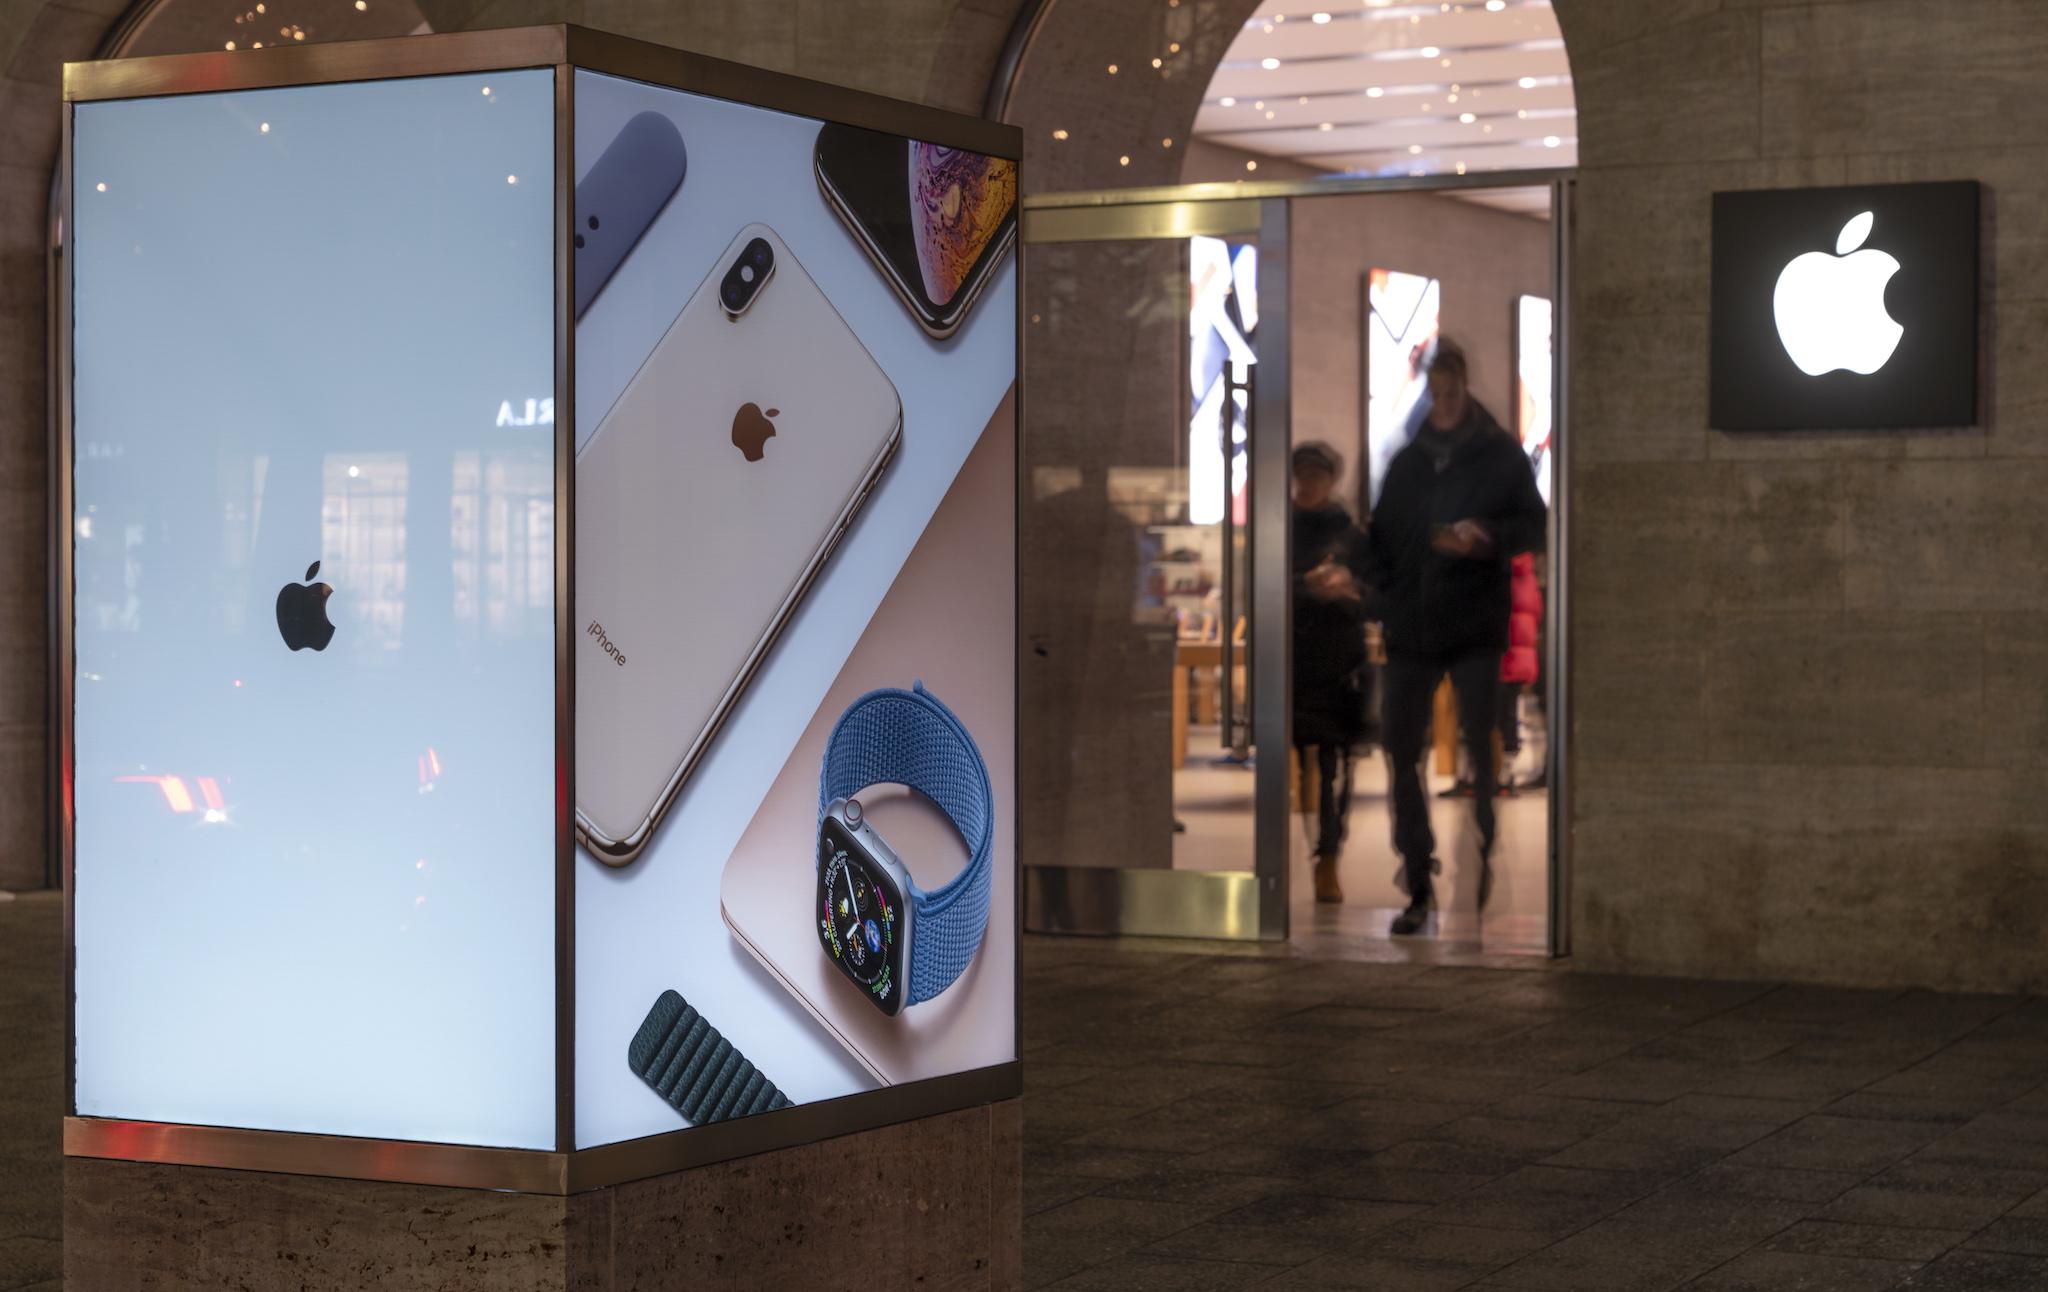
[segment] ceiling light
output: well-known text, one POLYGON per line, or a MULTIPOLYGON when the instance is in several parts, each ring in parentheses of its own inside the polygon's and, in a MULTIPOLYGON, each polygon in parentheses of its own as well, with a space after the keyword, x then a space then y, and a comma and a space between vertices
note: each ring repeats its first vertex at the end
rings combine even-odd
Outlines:
POLYGON ((1440 60, 1440 66, 1447 68, 1451 65, 1451 58, 1445 57, 1440 60))
POLYGON ((1163 59, 1155 57, 1151 61, 1152 68, 1159 69, 1163 64, 1163 59))
POLYGON ((1490 12, 1498 12, 1502 11, 1506 8, 1506 4, 1505 0, 1486 0, 1485 9, 1490 12))
POLYGON ((1162 138, 1162 147, 1170 149, 1173 145, 1173 140, 1169 137, 1162 138))
POLYGON ((1278 58, 1268 57, 1261 60, 1261 66, 1266 70, 1274 70, 1280 67, 1281 64, 1278 58))
POLYGON ((1301 105, 1306 105, 1308 101, 1307 96, 1303 95, 1298 98, 1297 102, 1301 105))
POLYGON ((516 174, 508 174, 506 181, 508 185, 516 185, 518 181, 516 174))
POLYGON ((1257 171, 1257 162, 1254 160, 1246 160, 1245 167, 1247 171, 1257 171))
POLYGON ((1169 53, 1178 53, 1182 46, 1177 42, 1173 42, 1169 44, 1169 53))
POLYGON ((1536 84, 1536 78, 1529 76, 1519 78, 1518 83, 1519 87, 1526 90, 1534 88, 1536 84))
POLYGON ((1112 75, 1116 75, 1118 72, 1118 65, 1114 63, 1107 65, 1107 74, 1112 75))
POLYGON ((1069 139, 1069 132, 1064 129, 1055 129, 1052 133, 1052 138, 1058 141, 1063 141, 1069 139))
POLYGON ((1276 114, 1273 110, 1267 110, 1264 114, 1265 119, 1269 120, 1274 119, 1276 114))
POLYGON ((1447 102, 1455 104, 1459 101, 1459 95, 1454 92, 1447 96, 1447 102))
POLYGON ((1384 92, 1381 87, 1375 86, 1367 89, 1366 93, 1368 98, 1381 98, 1384 92))
POLYGON ((1419 53, 1424 58, 1435 58, 1439 56, 1441 52, 1440 47, 1431 45, 1422 47, 1419 53))
POLYGON ((1455 168, 1457 174, 1462 175, 1466 173, 1466 164, 1462 162, 1457 163, 1455 168))
POLYGON ((1120 155, 1119 160, 1120 166, 1128 166, 1130 161, 1129 155, 1120 155))
POLYGON ((1235 106, 1236 102, 1235 98, 1227 96, 1220 100, 1220 106, 1227 108, 1235 106))
POLYGON ((1263 100, 1254 102, 1254 109, 1257 110, 1263 111, 1265 106, 1263 100))
POLYGON ((1562 141, 1560 137, 1555 135, 1545 136, 1544 142, 1544 146, 1548 148, 1556 148, 1560 146, 1562 141))
POLYGON ((267 122, 262 122, 259 126, 260 133, 266 134, 270 132, 270 124, 267 122))
POLYGON ((1411 144, 1408 148, 1410 155, 1419 155, 1423 150, 1422 145, 1418 144, 1411 144))
POLYGON ((105 182, 99 182, 96 186, 96 191, 103 193, 107 191, 107 186, 105 182))
POLYGON ((1464 124, 1472 124, 1476 119, 1475 114, 1468 112, 1460 113, 1459 121, 1464 124))
POLYGON ((1333 123, 1325 121, 1318 124, 1318 130, 1327 132, 1333 129, 1333 123))
POLYGON ((1326 12, 1317 12, 1312 15, 1312 21, 1319 25, 1326 24, 1331 21, 1331 15, 1326 12))

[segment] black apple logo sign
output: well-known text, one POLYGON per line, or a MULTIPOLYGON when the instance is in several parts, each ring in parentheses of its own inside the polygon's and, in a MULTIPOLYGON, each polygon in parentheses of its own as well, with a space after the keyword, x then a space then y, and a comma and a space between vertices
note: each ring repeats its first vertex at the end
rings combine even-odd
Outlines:
POLYGON ((322 564, 317 560, 306 570, 305 583, 288 584, 280 590, 276 602, 276 614, 279 631, 286 645, 294 652, 304 648, 320 651, 325 649, 334 636, 335 627, 327 618, 326 607, 333 590, 329 584, 312 582, 322 564))
POLYGON ((771 419, 779 415, 779 409, 770 408, 764 411, 755 403, 746 403, 736 413, 731 432, 732 443, 742 451, 745 459, 750 462, 762 460, 766 441, 777 433, 771 419))

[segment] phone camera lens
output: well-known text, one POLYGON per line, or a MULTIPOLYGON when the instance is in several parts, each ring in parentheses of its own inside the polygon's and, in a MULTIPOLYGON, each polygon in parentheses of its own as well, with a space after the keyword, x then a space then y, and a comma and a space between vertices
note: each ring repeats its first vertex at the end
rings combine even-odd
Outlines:
POLYGON ((588 217, 588 226, 592 231, 597 230, 600 226, 599 217, 594 214, 588 217))
POLYGON ((747 309, 764 286, 773 268, 773 251, 765 239, 756 238, 751 240, 729 267, 721 282, 720 299, 727 313, 735 318, 747 309))

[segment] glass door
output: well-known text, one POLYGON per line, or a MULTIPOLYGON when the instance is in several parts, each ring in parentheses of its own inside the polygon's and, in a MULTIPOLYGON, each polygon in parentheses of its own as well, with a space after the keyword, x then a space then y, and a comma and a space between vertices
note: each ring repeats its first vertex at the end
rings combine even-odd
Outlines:
MULTIPOLYGON (((1260 808, 1278 773, 1276 877, 1285 867, 1285 750, 1260 771, 1262 694, 1284 695, 1285 676, 1261 683, 1261 669, 1284 664, 1284 649, 1261 650, 1268 629, 1258 597, 1260 536, 1284 559, 1284 539, 1261 504, 1261 353, 1271 329, 1260 295, 1273 279, 1262 259, 1261 203, 1226 201, 1045 211, 1026 223, 1020 561, 1021 682, 1019 847, 1026 866, 1026 926, 1041 931, 1249 938, 1284 936, 1284 900, 1262 900, 1260 808)), ((1278 524, 1284 524, 1285 416, 1276 427, 1280 451, 1278 524)))

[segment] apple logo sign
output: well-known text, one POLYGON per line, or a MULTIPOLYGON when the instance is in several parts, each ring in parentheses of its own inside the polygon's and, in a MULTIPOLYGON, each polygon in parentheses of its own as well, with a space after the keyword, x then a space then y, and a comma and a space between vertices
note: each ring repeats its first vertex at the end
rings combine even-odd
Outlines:
POLYGON ((304 583, 288 584, 280 590, 276 602, 277 626, 286 645, 294 652, 306 648, 323 651, 334 637, 335 628, 326 615, 327 602, 333 591, 329 584, 312 582, 322 563, 315 561, 306 571, 304 583))
POLYGON ((779 409, 770 408, 764 411, 755 403, 746 403, 737 412, 731 428, 731 442, 742 451, 746 461, 753 462, 763 459, 766 441, 777 433, 771 419, 779 415, 779 409))
POLYGON ((1850 219, 1840 231, 1833 256, 1816 250, 1799 255, 1785 266, 1777 281, 1773 302, 1776 327, 1785 350, 1799 370, 1812 377, 1841 369, 1867 377, 1888 363, 1903 334, 1904 328, 1885 312, 1884 295, 1887 283, 1902 266, 1892 255, 1870 248, 1859 249, 1873 227, 1874 213, 1866 210, 1850 219))

